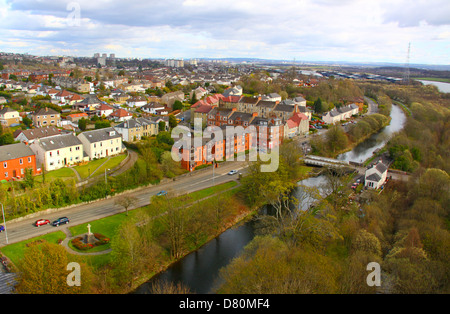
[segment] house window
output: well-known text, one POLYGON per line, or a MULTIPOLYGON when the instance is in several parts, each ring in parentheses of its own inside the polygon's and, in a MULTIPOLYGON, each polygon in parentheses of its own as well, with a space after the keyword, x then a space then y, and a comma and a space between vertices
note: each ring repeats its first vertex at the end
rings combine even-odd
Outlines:
POLYGON ((5 172, 5 178, 9 177, 8 176, 8 172, 5 172))
POLYGON ((21 159, 23 158, 19 159, 19 164, 21 164, 22 166, 23 162, 23 159, 21 159))
POLYGON ((24 169, 22 169, 24 168, 20 169, 21 174, 23 175, 24 173, 24 169))
POLYGON ((7 168, 7 162, 4 162, 4 168, 7 168))
POLYGON ((31 163, 31 157, 28 157, 28 163, 31 163))

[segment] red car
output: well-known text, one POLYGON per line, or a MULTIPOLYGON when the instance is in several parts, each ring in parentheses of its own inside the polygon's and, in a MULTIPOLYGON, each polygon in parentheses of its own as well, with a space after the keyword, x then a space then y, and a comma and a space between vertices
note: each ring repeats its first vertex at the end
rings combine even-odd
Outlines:
POLYGON ((47 219, 39 219, 41 220, 37 220, 35 223, 35 226, 38 227, 42 225, 45 225, 50 223, 51 222, 47 219))

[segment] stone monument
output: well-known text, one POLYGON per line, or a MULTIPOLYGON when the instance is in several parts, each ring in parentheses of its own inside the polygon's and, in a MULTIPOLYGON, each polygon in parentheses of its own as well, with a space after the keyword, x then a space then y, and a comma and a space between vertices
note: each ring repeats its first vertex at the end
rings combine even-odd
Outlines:
POLYGON ((89 223, 88 226, 87 224, 88 232, 85 236, 84 241, 87 244, 93 244, 98 241, 97 240, 94 235, 95 234, 91 233, 91 226, 89 223))

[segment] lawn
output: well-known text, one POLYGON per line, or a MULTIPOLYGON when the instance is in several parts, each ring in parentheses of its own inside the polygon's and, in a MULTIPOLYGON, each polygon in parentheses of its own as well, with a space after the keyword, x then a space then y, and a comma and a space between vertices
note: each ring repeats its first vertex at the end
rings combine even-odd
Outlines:
MULTIPOLYGON (((134 211, 130 210, 128 216, 124 213, 113 215, 103 218, 78 225, 69 227, 70 232, 74 236, 85 234, 88 230, 86 225, 91 224, 91 233, 99 233, 112 239, 115 236, 117 228, 125 221, 129 219, 133 219, 134 211)), ((22 258, 27 247, 26 244, 37 240, 43 239, 51 243, 58 243, 58 241, 66 238, 66 235, 61 231, 58 231, 17 243, 8 245, 2 248, 1 250, 3 254, 10 258, 13 263, 17 263, 22 258)), ((239 191, 239 188, 231 189, 238 184, 234 181, 225 183, 188 194, 189 201, 196 201, 220 192, 224 193, 224 197, 230 197, 239 191), (230 189, 229 191, 224 192, 223 191, 230 189)), ((111 258, 111 254, 101 254, 103 255, 89 256, 81 256, 86 262, 95 268, 107 264, 111 258)), ((105 250, 110 248, 110 244, 106 244, 88 251, 83 251, 88 253, 105 250)), ((71 249, 75 249, 71 245, 71 249)))
POLYGON ((188 194, 188 198, 187 201, 189 202, 193 202, 223 191, 231 188, 236 186, 238 182, 232 181, 225 183, 208 188, 201 190, 188 194))
MULTIPOLYGON (((59 178, 63 180, 73 179, 77 180, 76 174, 69 168, 65 167, 63 168, 51 171, 45 173, 45 178, 46 182, 49 182, 59 178)), ((42 175, 38 175, 34 177, 37 182, 42 182, 43 180, 42 175)))
POLYGON ((43 240, 48 242, 57 244, 59 240, 62 240, 66 238, 66 235, 61 231, 57 231, 51 233, 30 239, 20 242, 8 245, 2 248, 1 252, 5 255, 15 264, 17 264, 23 256, 28 243, 33 242, 39 240, 43 240))
POLYGON ((78 173, 83 180, 87 178, 89 175, 94 174, 94 176, 104 175, 105 169, 112 169, 117 166, 126 158, 127 154, 123 154, 113 157, 108 160, 105 158, 94 160, 85 165, 73 167, 78 173), (94 173, 95 170, 95 175, 94 173))

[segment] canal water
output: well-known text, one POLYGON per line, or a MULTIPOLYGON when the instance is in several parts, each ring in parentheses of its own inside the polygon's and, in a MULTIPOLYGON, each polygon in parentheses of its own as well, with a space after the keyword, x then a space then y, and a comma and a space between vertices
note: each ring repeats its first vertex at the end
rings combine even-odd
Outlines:
POLYGON ((439 91, 443 93, 450 93, 450 83, 433 81, 421 80, 419 81, 426 85, 433 85, 437 86, 439 91))
MULTIPOLYGON (((216 288, 220 285, 219 278, 220 269, 230 263, 232 259, 238 256, 246 245, 253 239, 256 233, 256 224, 253 220, 234 227, 226 231, 197 250, 172 265, 165 271, 157 275, 134 291, 139 294, 150 293, 152 284, 165 281, 175 284, 181 283, 189 288, 192 293, 203 294, 214 293, 216 288)), ((391 120, 390 125, 360 144, 351 151, 340 156, 338 158, 342 160, 359 162, 370 157, 375 150, 382 147, 387 142, 394 132, 398 131, 403 127, 406 117, 401 109, 393 104, 391 114, 391 120)), ((298 188, 294 193, 298 195, 302 193, 302 186, 314 187, 318 188, 321 194, 325 194, 324 186, 325 182, 324 176, 319 176, 306 179, 298 182, 298 188)), ((306 202, 312 202, 315 200, 310 199, 306 202)))

